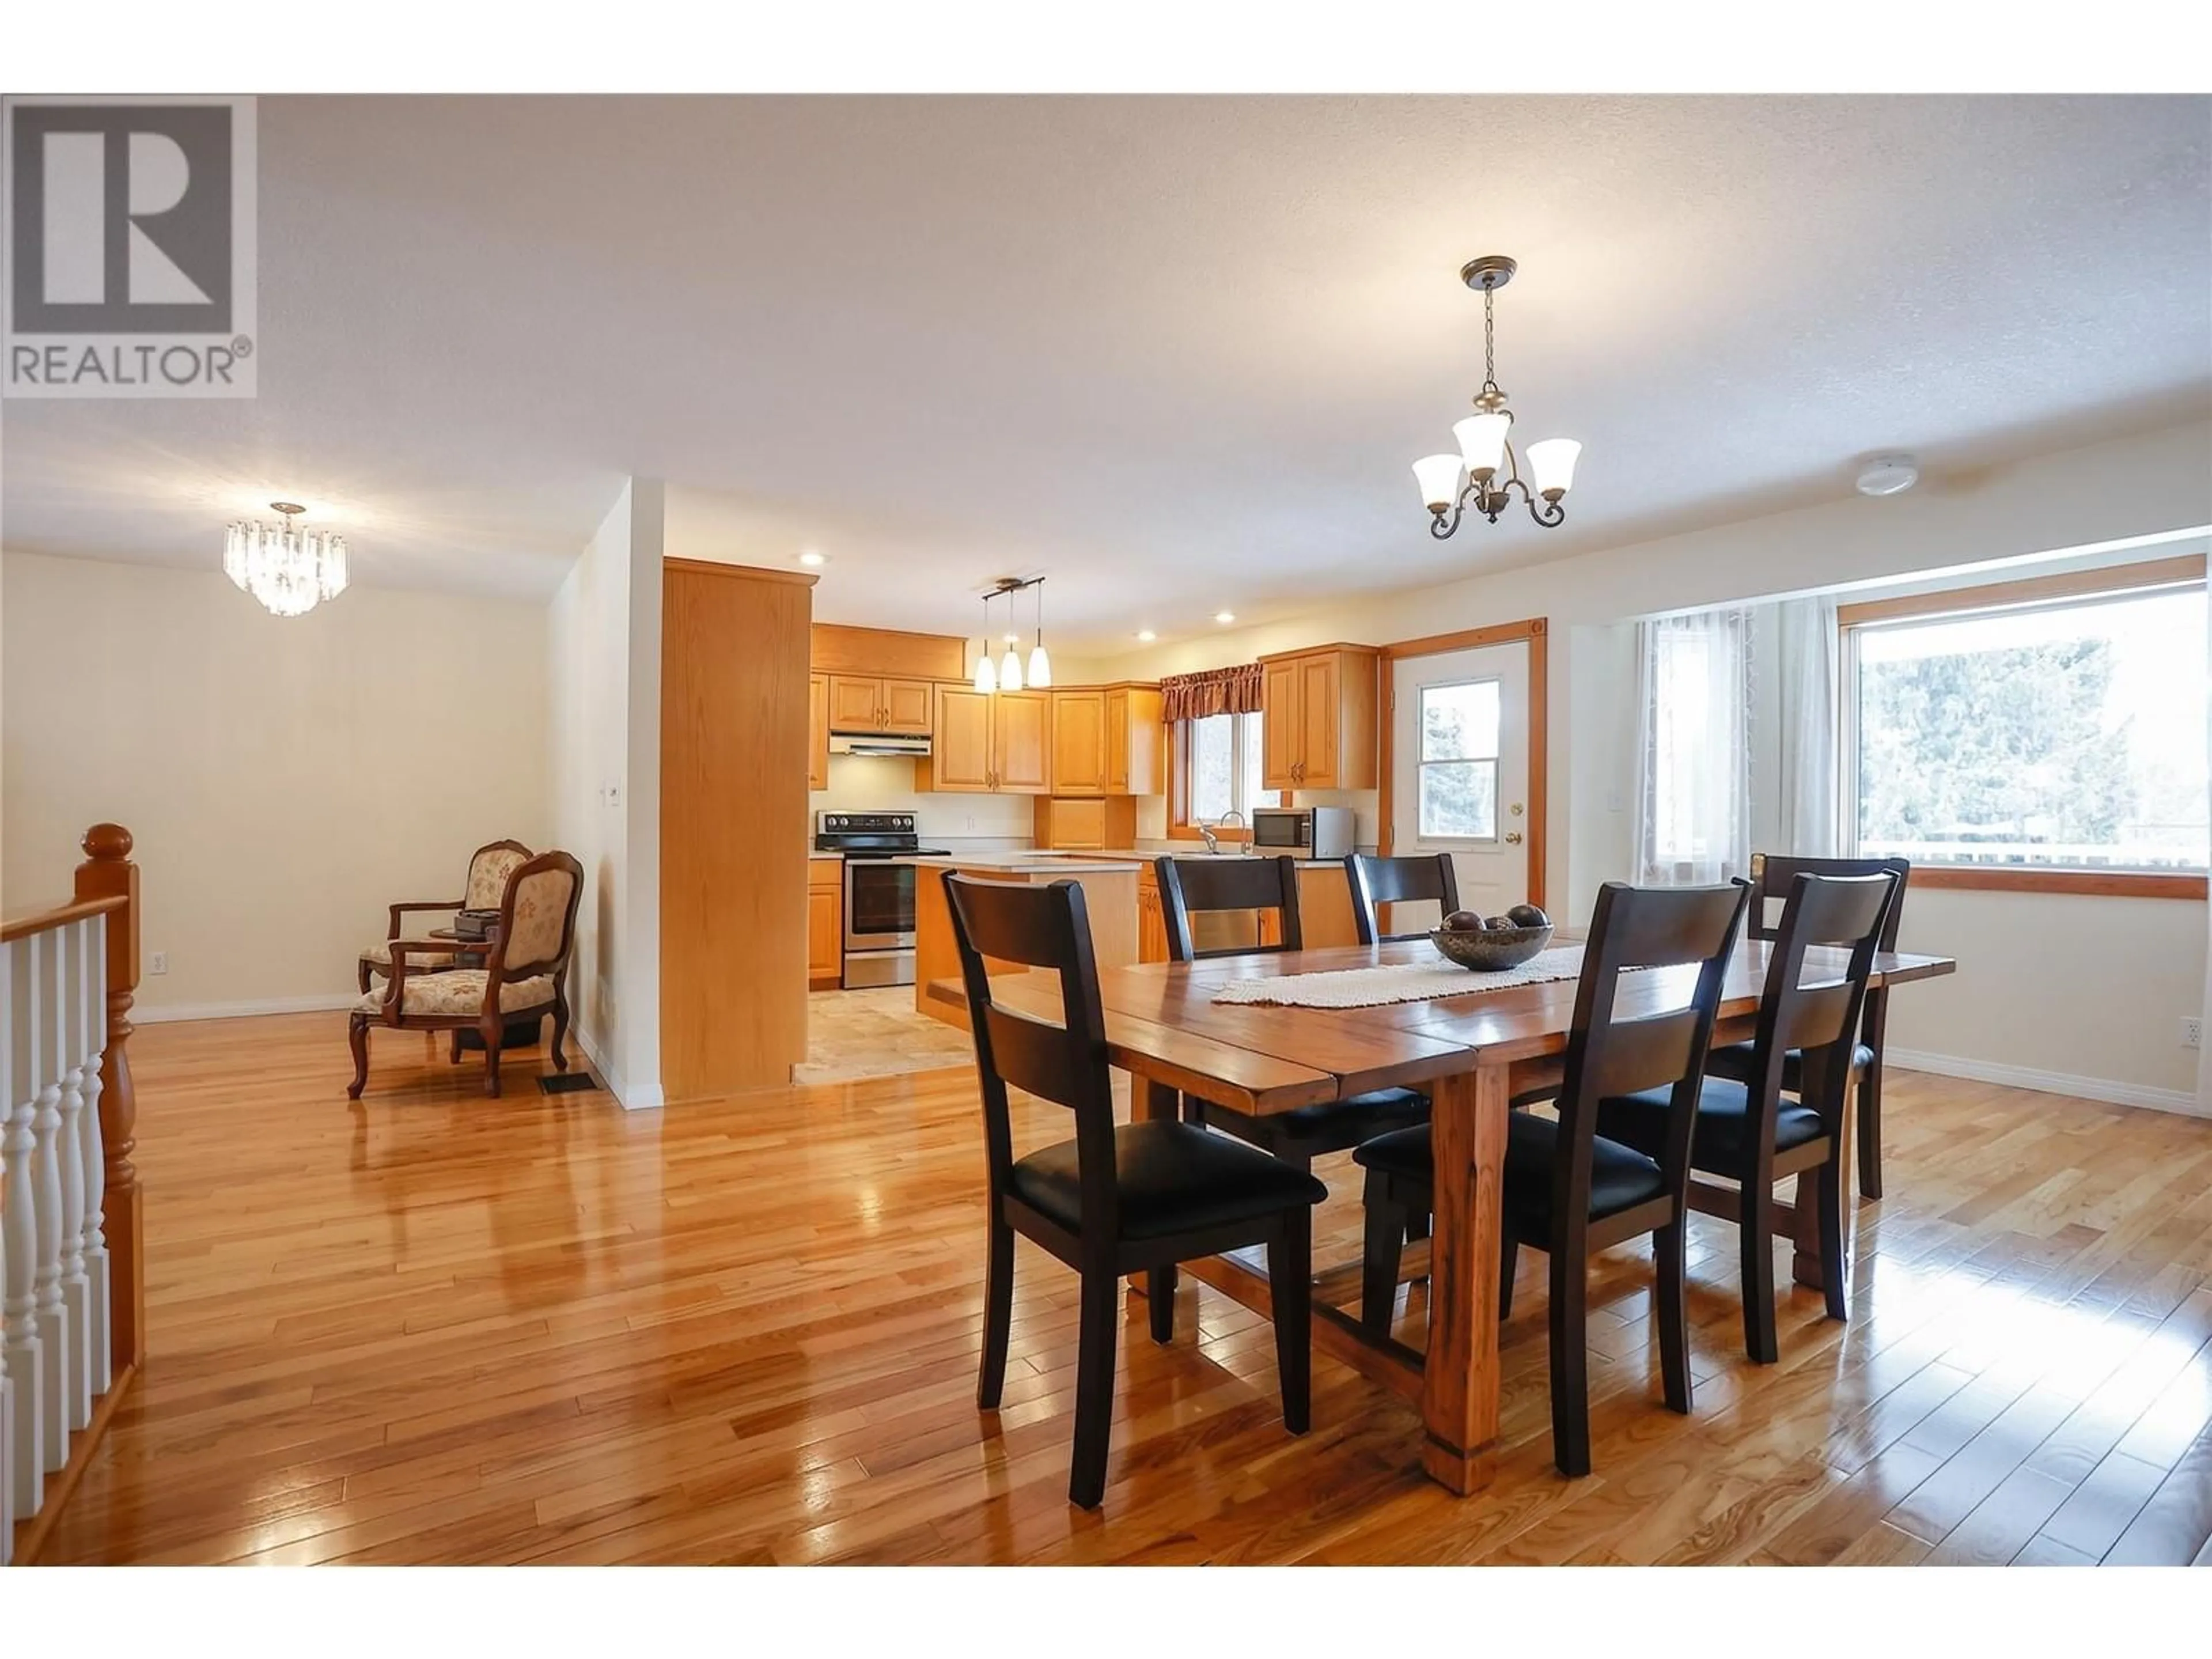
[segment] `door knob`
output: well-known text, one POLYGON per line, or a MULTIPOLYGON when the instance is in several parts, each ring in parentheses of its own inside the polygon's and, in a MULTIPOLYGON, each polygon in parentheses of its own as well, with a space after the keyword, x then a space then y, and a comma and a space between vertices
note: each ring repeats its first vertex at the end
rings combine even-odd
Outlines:
POLYGON ((1520 831, 1510 831, 1505 834, 1504 840, 1507 844, 1518 845, 1522 842, 1523 837, 1520 831))

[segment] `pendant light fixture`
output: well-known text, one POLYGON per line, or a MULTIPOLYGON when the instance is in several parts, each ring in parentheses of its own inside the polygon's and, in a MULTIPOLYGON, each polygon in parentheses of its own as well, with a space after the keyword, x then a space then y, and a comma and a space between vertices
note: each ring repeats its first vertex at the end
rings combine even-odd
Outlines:
POLYGON ((986 593, 983 599, 985 609, 985 627, 979 642, 980 650, 974 674, 973 687, 977 693, 993 695, 1000 689, 993 656, 993 643, 990 629, 990 593, 986 593))
POLYGON ((1532 483, 1522 481, 1510 434, 1514 417, 1495 376, 1493 294, 1510 281, 1518 267, 1512 258, 1485 255, 1463 266, 1460 276, 1468 288, 1481 292, 1484 301, 1486 380, 1473 402, 1477 413, 1455 422, 1453 430, 1460 452, 1427 456, 1413 465, 1424 503, 1432 515, 1430 534, 1439 540, 1452 536, 1469 507, 1495 524, 1517 491, 1536 524, 1556 528, 1565 518, 1562 500, 1571 487, 1581 444, 1571 439, 1552 438, 1528 446, 1532 483))
POLYGON ((1047 689, 1052 684, 1049 659, 1042 641, 1042 592, 1044 578, 1039 577, 1033 583, 1036 599, 1036 642, 1029 658, 1027 680, 1031 689, 1047 689))

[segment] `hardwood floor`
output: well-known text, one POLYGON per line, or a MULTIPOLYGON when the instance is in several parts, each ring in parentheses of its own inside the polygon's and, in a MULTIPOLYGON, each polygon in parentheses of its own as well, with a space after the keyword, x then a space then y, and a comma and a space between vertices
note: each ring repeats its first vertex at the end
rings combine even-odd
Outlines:
MULTIPOLYGON (((1696 1217, 1691 1260, 1695 1413, 1680 1419, 1659 1406, 1646 1262, 1626 1249, 1595 1264, 1590 1326, 1594 1475, 1568 1483, 1552 1468, 1545 1394, 1543 1258, 1529 1251, 1504 1340, 1506 1452, 1492 1489, 1458 1501, 1419 1474, 1418 1416, 1395 1396, 1317 1356, 1311 1434, 1294 1441, 1279 1426, 1268 1328, 1225 1298, 1186 1288, 1172 1347, 1148 1340, 1141 1304, 1125 1310, 1113 1466, 1101 1512, 1067 1505, 1076 1278, 1024 1245, 1006 1404, 993 1418, 973 1406, 982 1272, 981 1132, 967 1070, 785 1091, 658 1114, 624 1114, 604 1094, 539 1095, 526 1056, 496 1103, 426 1040, 378 1033, 369 1095, 349 1110, 342 1014, 143 1028, 134 1041, 150 1257, 150 1361, 46 1551, 52 1561, 822 1561, 2187 1563, 2212 1551, 2212 1123, 1899 1073, 1889 1083, 1889 1197, 1861 1209, 1855 1318, 1832 1324, 1808 1291, 1785 1295, 1778 1366, 1743 1360, 1731 1229, 1696 1217)), ((1356 1255, 1358 1183, 1333 1159, 1316 1259, 1356 1255)), ((1065 1133, 1059 1112, 1030 1103, 1024 1146, 1065 1133)), ((1398 1334, 1419 1341, 1421 1288, 1411 1286, 1398 1334)))

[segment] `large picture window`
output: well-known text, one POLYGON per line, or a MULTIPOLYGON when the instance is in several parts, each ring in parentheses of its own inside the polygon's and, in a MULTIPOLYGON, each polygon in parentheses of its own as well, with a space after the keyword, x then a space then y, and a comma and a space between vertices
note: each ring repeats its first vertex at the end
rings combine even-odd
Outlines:
POLYGON ((1919 867, 2020 873, 2100 872, 2202 876, 2208 864, 2207 599, 2201 574, 2194 581, 2006 604, 2002 591, 1964 591, 1905 607, 1921 614, 1844 619, 1844 830, 1856 854, 1907 856, 1919 867))

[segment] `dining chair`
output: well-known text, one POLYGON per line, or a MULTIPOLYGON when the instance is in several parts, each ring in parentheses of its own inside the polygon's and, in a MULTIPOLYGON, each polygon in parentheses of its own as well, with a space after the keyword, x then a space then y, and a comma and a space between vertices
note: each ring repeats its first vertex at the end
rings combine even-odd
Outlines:
MULTIPOLYGON (((1696 1107, 1690 1157, 1692 1169, 1736 1181, 1746 1352, 1755 1363, 1773 1364, 1778 1357, 1771 1224, 1774 1182, 1808 1170, 1815 1171, 1820 1252, 1827 1313, 1835 1319, 1847 1318, 1839 1127, 1872 964, 1897 882, 1893 872, 1856 876, 1796 875, 1767 963, 1749 1083, 1708 1074, 1696 1107), (1843 973, 1802 984, 1806 954, 1814 945, 1845 947, 1850 954, 1843 973), (1799 1101, 1782 1099, 1787 1057, 1798 1054, 1799 1101)), ((1679 1103, 1664 1091, 1647 1090, 1603 1100, 1596 1115, 1599 1133, 1651 1156, 1673 1143, 1679 1132, 1679 1103)))
MULTIPOLYGON (((1181 962, 1299 950, 1303 947, 1296 860, 1291 858, 1213 857, 1182 860, 1162 855, 1155 865, 1171 961, 1181 962), (1194 944, 1194 917, 1209 913, 1275 911, 1279 914, 1279 943, 1199 950, 1194 944)), ((1316 1157, 1352 1149, 1369 1138, 1426 1121, 1431 1105, 1426 1094, 1407 1088, 1390 1088, 1273 1115, 1253 1115, 1185 1094, 1182 1116, 1256 1146, 1303 1168, 1316 1157)))
MULTIPOLYGON (((1883 953, 1895 951, 1911 866, 1905 858, 1867 859, 1818 858, 1759 854, 1753 856, 1752 872, 1754 892, 1748 927, 1751 937, 1770 941, 1778 938, 1779 924, 1770 919, 1770 905, 1788 900, 1796 876, 1803 872, 1825 877, 1857 877, 1891 873, 1897 878, 1877 947, 1883 953)), ((1881 1097, 1888 993, 1878 987, 1868 992, 1857 1042, 1852 1051, 1852 1067, 1856 1079, 1858 1189, 1869 1201, 1882 1197, 1881 1152, 1881 1097)), ((1752 1042, 1716 1047, 1707 1064, 1710 1074, 1747 1084, 1753 1080, 1754 1064, 1752 1042)), ((1782 1086, 1786 1093, 1800 1093, 1801 1056, 1793 1052, 1785 1055, 1782 1086)))
MULTIPOLYGON (((1692 1403, 1685 1303, 1687 1193, 1691 1133, 1706 1052, 1750 890, 1742 880, 1714 888, 1636 888, 1613 881, 1600 888, 1579 978, 1556 1118, 1532 1111, 1510 1112, 1502 1179, 1501 1317, 1509 1315, 1521 1245, 1546 1251, 1549 1264, 1549 1369, 1554 1461, 1564 1475, 1589 1473, 1586 1315, 1587 1258, 1647 1232, 1652 1237, 1663 1397, 1668 1408, 1686 1414, 1692 1403), (1664 1142, 1650 1151, 1632 1147, 1599 1133, 1599 1103, 1607 1097, 1651 1087, 1678 1109, 1664 1142), (1696 968, 1686 999, 1622 981, 1633 969, 1696 968)), ((1425 1125, 1368 1141, 1353 1156, 1366 1170, 1362 1322, 1373 1334, 1388 1335, 1395 1296, 1407 1214, 1433 1209, 1433 1156, 1429 1128, 1425 1125)))
POLYGON ((998 1409, 1012 1335, 1013 1243, 1018 1232, 1079 1273, 1080 1281, 1074 1437, 1068 1498, 1080 1508, 1096 1508, 1103 1498, 1113 1402, 1119 1284, 1124 1274, 1145 1272, 1153 1340, 1171 1341, 1177 1263, 1255 1244, 1266 1245, 1283 1419, 1293 1435, 1310 1426, 1310 1213, 1327 1189, 1304 1170, 1190 1124, 1162 1119, 1116 1126, 1098 977, 1084 892, 1072 879, 1028 888, 945 873, 943 878, 968 1000, 983 1109, 989 1199, 984 1336, 977 1394, 979 1409, 998 1409), (995 1003, 985 957, 1057 973, 1062 1006, 1057 1026, 995 1003), (1017 1159, 1013 1153, 1008 1085, 1070 1110, 1076 1134, 1017 1159))
POLYGON ((1380 906, 1385 903, 1437 902, 1439 923, 1460 908, 1455 862, 1450 854, 1391 857, 1353 854, 1347 855, 1345 861, 1357 936, 1361 945, 1425 937, 1425 930, 1388 935, 1381 933, 1380 906))

